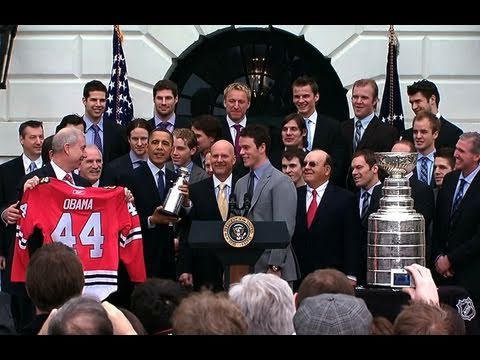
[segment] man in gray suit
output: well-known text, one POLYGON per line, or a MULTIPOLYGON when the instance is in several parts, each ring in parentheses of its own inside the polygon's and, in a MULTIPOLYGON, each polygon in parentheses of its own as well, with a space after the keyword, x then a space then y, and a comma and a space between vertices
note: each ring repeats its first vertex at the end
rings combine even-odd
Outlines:
MULTIPOLYGON (((267 129, 261 125, 247 125, 240 133, 240 153, 245 167, 251 169, 248 174, 239 179, 235 187, 235 195, 239 202, 240 207, 244 207, 245 193, 250 200, 251 204, 246 217, 253 221, 285 221, 291 239, 295 226, 297 196, 295 187, 290 178, 272 166, 267 156, 271 141, 267 129)), ((289 282, 296 280, 299 275, 298 263, 290 244, 284 249, 266 249, 255 265, 255 272, 265 272, 274 274, 289 282)))
POLYGON ((197 142, 195 134, 191 129, 182 128, 173 130, 173 145, 171 155, 171 159, 173 159, 166 164, 167 169, 176 172, 179 167, 184 167, 188 168, 190 174, 187 178, 190 185, 208 177, 205 171, 199 166, 192 161, 192 157, 197 151, 197 142))

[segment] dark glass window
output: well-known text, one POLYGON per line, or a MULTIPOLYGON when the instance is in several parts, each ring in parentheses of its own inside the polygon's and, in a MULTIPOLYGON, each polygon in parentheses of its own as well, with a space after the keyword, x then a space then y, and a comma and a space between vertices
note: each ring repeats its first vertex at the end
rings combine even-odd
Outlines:
POLYGON ((248 84, 252 90, 252 99, 251 106, 247 114, 248 118, 259 117, 267 125, 275 125, 286 115, 296 110, 292 102, 291 84, 299 76, 306 74, 315 78, 319 85, 320 99, 317 105, 317 112, 331 115, 340 121, 348 119, 349 115, 346 92, 329 59, 324 56, 301 36, 296 36, 288 32, 271 27, 267 29, 254 29, 229 27, 218 31, 207 36, 203 36, 181 55, 175 62, 167 76, 179 85, 179 102, 177 106, 177 114, 185 116, 194 116, 205 113, 221 116, 226 114, 223 104, 223 91, 226 86, 235 81, 248 84))

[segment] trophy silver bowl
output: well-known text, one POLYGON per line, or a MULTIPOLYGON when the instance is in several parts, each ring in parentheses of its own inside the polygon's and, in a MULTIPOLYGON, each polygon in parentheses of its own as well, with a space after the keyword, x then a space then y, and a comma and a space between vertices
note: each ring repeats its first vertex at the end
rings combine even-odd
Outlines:
POLYGON ((417 153, 401 152, 376 152, 375 155, 376 162, 379 167, 388 173, 390 177, 395 178, 400 178, 409 173, 412 172, 416 165, 417 159, 417 153))
POLYGON ((416 166, 417 153, 395 152, 380 152, 375 154, 378 166, 390 175, 385 179, 382 191, 383 196, 380 200, 380 207, 378 211, 370 215, 368 219, 367 284, 378 286, 391 286, 394 273, 408 265, 415 263, 425 266, 425 222, 423 216, 415 212, 409 181, 405 176, 411 172, 416 166))
POLYGON ((177 169, 179 175, 172 187, 170 188, 166 197, 163 204, 163 209, 160 211, 163 213, 172 216, 179 216, 180 209, 184 200, 184 195, 179 191, 179 186, 184 184, 184 182, 190 174, 188 168, 184 167, 181 167, 177 169))

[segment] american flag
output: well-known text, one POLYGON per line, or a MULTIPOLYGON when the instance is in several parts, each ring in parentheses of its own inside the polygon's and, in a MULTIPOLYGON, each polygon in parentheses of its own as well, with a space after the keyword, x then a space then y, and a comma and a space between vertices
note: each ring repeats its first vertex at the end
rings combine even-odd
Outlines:
POLYGON ((127 72, 126 61, 122 47, 123 35, 120 30, 119 25, 115 25, 113 35, 113 62, 110 82, 108 89, 108 94, 104 118, 117 122, 117 123, 126 126, 133 118, 134 111, 132 101, 130 96, 127 72))
POLYGON ((398 129, 399 133, 403 132, 405 128, 400 89, 398 72, 397 67, 398 45, 398 40, 394 30, 393 25, 390 25, 389 34, 389 43, 386 72, 386 80, 382 100, 380 115, 380 119, 384 122, 390 124, 398 129))

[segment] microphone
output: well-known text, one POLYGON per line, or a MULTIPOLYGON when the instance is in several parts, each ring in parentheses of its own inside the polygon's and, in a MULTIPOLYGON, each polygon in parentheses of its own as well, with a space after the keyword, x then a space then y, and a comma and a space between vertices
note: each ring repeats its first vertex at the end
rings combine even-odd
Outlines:
POLYGON ((236 196, 233 192, 230 194, 229 201, 229 205, 228 209, 227 220, 233 214, 235 214, 235 211, 237 207, 237 203, 236 196))
POLYGON ((248 192, 244 194, 243 204, 243 208, 242 208, 244 211, 243 216, 245 216, 247 215, 251 205, 251 196, 248 192))

